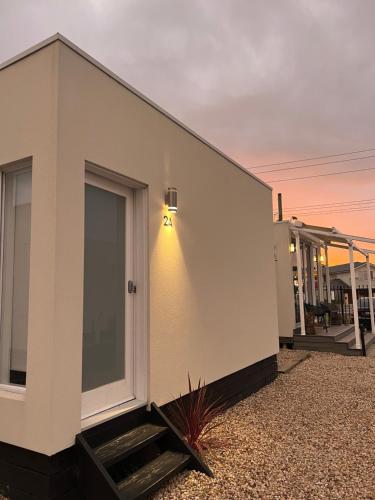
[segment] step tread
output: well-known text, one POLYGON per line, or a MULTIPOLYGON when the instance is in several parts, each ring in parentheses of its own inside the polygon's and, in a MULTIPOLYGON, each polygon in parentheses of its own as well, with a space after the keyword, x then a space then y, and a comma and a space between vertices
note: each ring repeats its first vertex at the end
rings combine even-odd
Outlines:
POLYGON ((190 459, 189 455, 177 452, 170 451, 166 451, 157 458, 150 462, 130 476, 117 484, 117 486, 124 499, 130 500, 142 497, 149 494, 159 487, 161 483, 168 479, 181 470, 186 466, 190 459))
POLYGON ((354 329, 348 333, 344 336, 343 336, 338 340, 336 340, 336 343, 341 344, 345 344, 343 343, 349 344, 353 343, 355 340, 355 336, 354 329))
POLYGON ((147 423, 140 426, 136 427, 125 433, 101 445, 97 446, 94 450, 95 456, 99 459, 101 463, 107 466, 114 463, 120 459, 124 458, 132 452, 145 446, 156 439, 160 437, 167 432, 168 428, 148 423, 147 423))
POLYGON ((354 325, 345 330, 339 334, 335 337, 335 341, 339 342, 341 339, 352 333, 354 333, 354 325))
POLYGON ((335 342, 339 342, 345 337, 349 336, 354 333, 354 326, 350 327, 350 326, 346 329, 338 333, 330 332, 330 329, 328 329, 328 334, 322 335, 318 333, 312 334, 306 334, 305 336, 299 335, 295 335, 292 337, 295 343, 303 343, 307 341, 310 342, 328 343, 335 342))
MULTIPOLYGON (((374 336, 373 334, 369 332, 365 334, 365 343, 366 347, 370 345, 374 342, 375 338, 375 334, 374 336)), ((354 350, 356 350, 357 349, 355 345, 356 344, 349 346, 349 349, 354 350)))

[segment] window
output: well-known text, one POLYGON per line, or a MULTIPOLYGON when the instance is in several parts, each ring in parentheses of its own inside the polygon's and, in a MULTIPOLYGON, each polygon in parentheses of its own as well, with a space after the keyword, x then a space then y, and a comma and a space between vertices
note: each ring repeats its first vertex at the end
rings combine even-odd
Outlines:
POLYGON ((84 292, 83 349, 83 371, 82 388, 84 392, 115 381, 125 377, 125 241, 126 199, 114 193, 86 184, 85 193, 85 259, 84 292))
POLYGON ((1 224, 1 310, 0 333, 0 384, 26 385, 28 317, 29 287, 30 234, 31 224, 31 167, 10 170, 1 174, 2 195, 1 224))

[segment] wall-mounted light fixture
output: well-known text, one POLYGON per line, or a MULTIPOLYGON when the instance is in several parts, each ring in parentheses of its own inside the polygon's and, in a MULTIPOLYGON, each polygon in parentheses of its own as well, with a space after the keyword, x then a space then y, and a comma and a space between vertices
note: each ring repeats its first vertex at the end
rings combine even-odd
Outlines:
POLYGON ((165 200, 168 207, 168 212, 171 212, 175 214, 177 211, 177 189, 175 188, 168 188, 168 191, 165 197, 166 198, 165 200))
POLYGON ((172 187, 169 187, 166 196, 166 203, 168 207, 168 211, 174 213, 176 213, 178 208, 177 203, 177 192, 176 188, 172 187))
MULTIPOLYGON (((169 187, 167 192, 165 196, 165 202, 167 206, 168 212, 172 213, 176 213, 177 211, 177 192, 176 188, 172 187, 169 187)), ((167 215, 163 216, 164 226, 169 226, 170 228, 173 224, 172 223, 172 218, 167 215)))
POLYGON ((296 247, 294 242, 291 242, 289 245, 289 251, 290 253, 294 253, 296 251, 296 247))
POLYGON ((322 264, 324 264, 325 259, 324 255, 319 255, 317 260, 317 256, 315 255, 314 254, 314 259, 313 259, 315 263, 319 261, 322 264))

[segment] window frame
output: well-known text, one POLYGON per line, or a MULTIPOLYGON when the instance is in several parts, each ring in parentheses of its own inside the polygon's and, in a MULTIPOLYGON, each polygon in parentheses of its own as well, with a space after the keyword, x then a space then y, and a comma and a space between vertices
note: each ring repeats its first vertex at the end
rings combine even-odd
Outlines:
MULTIPOLYGON (((25 159, 7 164, 0 167, 0 361, 2 364, 5 356, 7 356, 9 364, 11 355, 10 350, 7 355, 2 352, 2 345, 1 330, 3 307, 3 288, 4 254, 4 238, 5 216, 5 176, 9 173, 20 173, 24 171, 32 170, 32 158, 27 158, 25 159)), ((27 386, 27 376, 25 386, 8 383, 0 383, 0 394, 12 396, 12 395, 8 393, 13 393, 13 397, 24 399, 27 386)), ((28 322, 27 331, 27 339, 29 335, 29 324, 28 322)), ((32 195, 31 197, 31 208, 32 206, 32 195)), ((0 365, 0 371, 3 369, 0 365)), ((29 274, 30 272, 30 265, 29 267, 29 274)))

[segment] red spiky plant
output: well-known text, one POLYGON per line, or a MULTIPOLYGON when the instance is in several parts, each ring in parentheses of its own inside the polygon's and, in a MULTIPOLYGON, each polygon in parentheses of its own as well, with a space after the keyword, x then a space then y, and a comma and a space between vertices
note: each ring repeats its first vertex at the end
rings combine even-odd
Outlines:
POLYGON ((172 404, 169 409, 170 416, 175 425, 180 431, 190 446, 201 454, 210 446, 212 442, 208 436, 210 432, 221 424, 221 422, 212 422, 224 409, 224 405, 220 403, 220 399, 213 400, 207 396, 207 385, 199 379, 197 388, 193 389, 189 373, 188 375, 188 394, 184 396, 180 395, 172 404))

